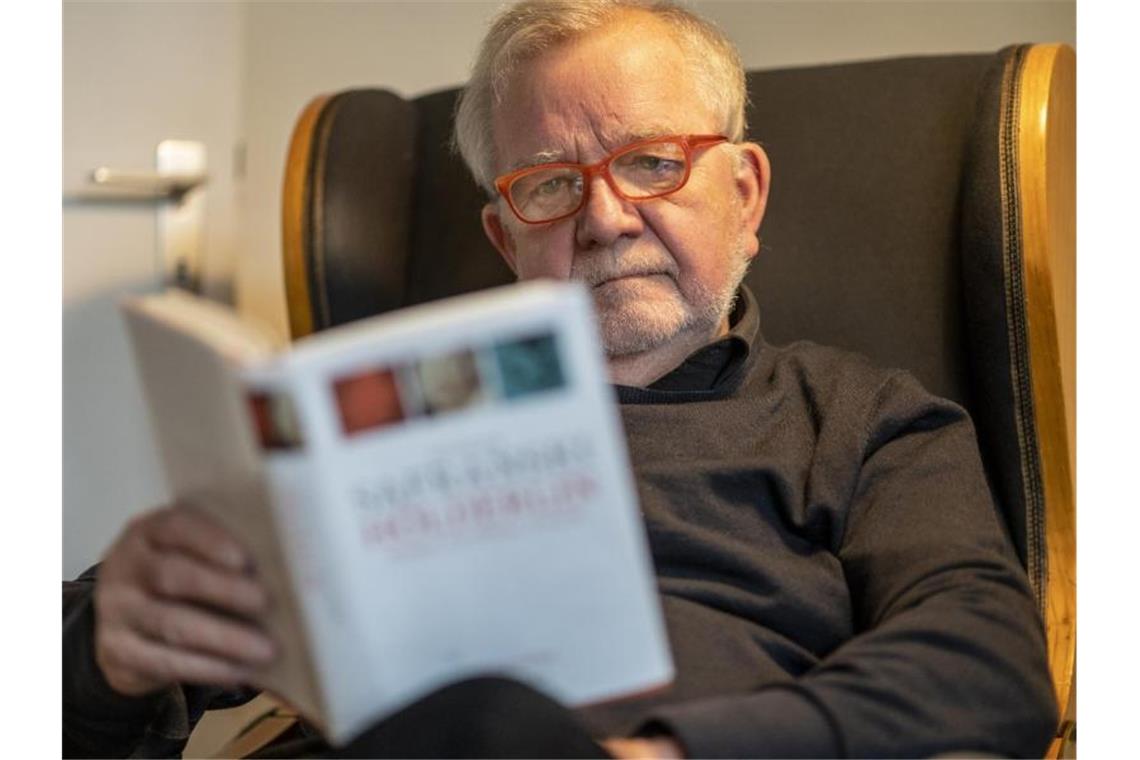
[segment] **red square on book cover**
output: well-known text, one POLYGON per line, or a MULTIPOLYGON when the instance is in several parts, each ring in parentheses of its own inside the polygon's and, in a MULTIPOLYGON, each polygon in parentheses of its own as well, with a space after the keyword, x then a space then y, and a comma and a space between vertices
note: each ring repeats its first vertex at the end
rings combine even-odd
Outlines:
POLYGON ((401 401, 394 372, 390 370, 374 370, 337 380, 334 384, 335 394, 344 432, 349 435, 400 422, 406 417, 401 401))

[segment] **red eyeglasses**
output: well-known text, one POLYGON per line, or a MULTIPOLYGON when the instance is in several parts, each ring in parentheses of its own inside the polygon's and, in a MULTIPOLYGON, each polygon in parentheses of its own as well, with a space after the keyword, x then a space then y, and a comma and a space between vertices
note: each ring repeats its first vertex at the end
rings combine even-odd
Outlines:
POLYGON ((650 138, 625 145, 595 164, 560 163, 542 164, 521 169, 498 177, 495 186, 518 218, 524 223, 535 224, 555 222, 575 214, 587 203, 592 178, 599 173, 618 196, 631 201, 640 201, 663 197, 681 189, 689 179, 695 150, 728 141, 724 135, 687 135, 650 138))

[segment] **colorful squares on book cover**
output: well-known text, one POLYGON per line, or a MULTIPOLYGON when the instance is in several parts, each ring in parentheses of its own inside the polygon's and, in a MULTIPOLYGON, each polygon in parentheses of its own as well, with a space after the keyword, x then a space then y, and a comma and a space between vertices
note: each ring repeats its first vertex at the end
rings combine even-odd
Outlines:
POLYGON ((406 416, 399 390, 395 372, 388 369, 376 369, 341 378, 333 383, 343 430, 348 435, 401 422, 406 416))
POLYGON ((485 404, 505 401, 510 402, 538 393, 564 388, 567 384, 555 333, 548 332, 496 342, 488 345, 420 357, 401 363, 364 369, 334 380, 333 389, 343 432, 349 436, 407 422, 418 417, 446 415, 485 404))
POLYGON ((471 351, 462 351, 422 359, 416 363, 416 378, 426 414, 436 414, 460 409, 480 403, 486 399, 484 386, 477 367, 475 354, 471 351))
POLYGON ((288 396, 278 393, 258 392, 249 394, 247 399, 260 445, 265 450, 284 450, 297 449, 303 447, 303 440, 294 407, 288 396))
POLYGON ((546 333, 538 336, 497 343, 493 348, 499 371, 503 396, 509 399, 560 388, 566 385, 554 333, 546 333))

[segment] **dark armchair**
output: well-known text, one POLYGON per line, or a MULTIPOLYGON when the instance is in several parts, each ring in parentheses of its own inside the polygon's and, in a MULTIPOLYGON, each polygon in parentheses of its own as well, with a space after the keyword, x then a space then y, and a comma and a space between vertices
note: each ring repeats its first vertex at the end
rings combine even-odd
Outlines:
MULTIPOLYGON (((1074 401, 1075 397, 1075 57, 1070 47, 1020 44, 992 54, 910 58, 750 73, 750 134, 770 153, 774 180, 759 256, 747 279, 757 296, 767 339, 777 343, 804 338, 861 351, 882 365, 909 368, 929 389, 964 404, 975 420, 990 483, 1034 591, 1046 626, 1053 680, 1064 718, 1058 736, 1071 729, 1075 639, 1074 401)), ((360 317, 511 281, 510 273, 484 238, 478 212, 485 199, 448 146, 456 89, 406 100, 383 90, 351 90, 314 99, 297 123, 288 160, 284 200, 285 275, 292 334, 296 337, 360 317)))

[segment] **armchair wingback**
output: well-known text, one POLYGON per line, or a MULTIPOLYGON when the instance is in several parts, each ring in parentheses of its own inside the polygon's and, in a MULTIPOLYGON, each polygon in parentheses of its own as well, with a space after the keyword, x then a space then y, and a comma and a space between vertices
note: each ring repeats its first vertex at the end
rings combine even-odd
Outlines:
MULTIPOLYGON (((1061 45, 1018 45, 990 54, 907 58, 749 73, 749 132, 770 154, 774 177, 759 256, 746 280, 758 296, 765 338, 777 343, 804 338, 861 351, 882 365, 908 368, 933 391, 962 403, 974 416, 989 480, 1046 622, 1055 688, 1062 708, 1069 704, 1075 637, 1074 434, 1074 216, 1074 53, 1061 45)), ((317 98, 302 112, 288 157, 284 199, 285 274, 292 335, 296 336, 383 311, 508 282, 511 274, 484 238, 478 216, 485 199, 448 146, 457 88, 406 100, 383 90, 350 90, 317 98)))

